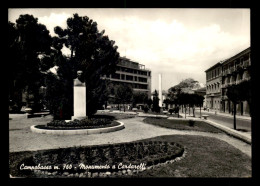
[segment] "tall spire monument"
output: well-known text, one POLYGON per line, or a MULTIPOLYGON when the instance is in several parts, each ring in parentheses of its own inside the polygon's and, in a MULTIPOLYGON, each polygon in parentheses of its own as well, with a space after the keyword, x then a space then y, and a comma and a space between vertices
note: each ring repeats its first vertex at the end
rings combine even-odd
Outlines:
POLYGON ((162 100, 163 102, 162 97, 162 74, 159 74, 159 94, 158 92, 159 96, 159 106, 162 107, 162 100))

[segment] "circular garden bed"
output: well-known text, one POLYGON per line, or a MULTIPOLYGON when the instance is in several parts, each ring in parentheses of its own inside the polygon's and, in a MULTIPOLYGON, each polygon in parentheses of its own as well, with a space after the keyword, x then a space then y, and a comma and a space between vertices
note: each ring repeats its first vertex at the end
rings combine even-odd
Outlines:
POLYGON ((184 147, 183 146, 173 142, 150 141, 148 142, 133 142, 120 144, 85 147, 77 147, 60 149, 44 150, 36 152, 29 156, 20 160, 15 159, 15 155, 10 156, 10 160, 13 159, 12 163, 16 171, 14 171, 12 176, 29 177, 111 177, 130 176, 162 164, 172 162, 183 155, 184 151, 184 147))
POLYGON ((48 125, 39 125, 35 127, 37 128, 44 129, 57 130, 64 129, 62 130, 81 129, 86 129, 97 128, 110 127, 118 125, 118 122, 114 121, 115 118, 113 116, 103 115, 95 115, 90 118, 86 118, 81 120, 74 119, 76 120, 66 122, 65 120, 54 120, 48 123, 46 124, 48 125))
POLYGON ((31 130, 34 132, 38 133, 55 134, 81 134, 85 134, 89 133, 90 134, 97 133, 110 132, 118 130, 125 128, 124 127, 123 123, 121 122, 114 121, 116 117, 105 115, 95 115, 90 118, 86 118, 81 120, 76 119, 72 121, 58 120, 54 120, 50 122, 45 125, 39 125, 31 126, 31 130))

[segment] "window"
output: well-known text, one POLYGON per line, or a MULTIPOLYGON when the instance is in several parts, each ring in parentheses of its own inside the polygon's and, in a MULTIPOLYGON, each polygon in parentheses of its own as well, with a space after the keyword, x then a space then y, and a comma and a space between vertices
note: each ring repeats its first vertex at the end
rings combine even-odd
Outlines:
POLYGON ((147 78, 145 78, 139 77, 139 82, 147 82, 147 78))
POLYGON ((115 79, 120 79, 120 74, 115 73, 110 76, 115 79))
POLYGON ((133 76, 126 75, 126 80, 134 81, 133 80, 133 76))

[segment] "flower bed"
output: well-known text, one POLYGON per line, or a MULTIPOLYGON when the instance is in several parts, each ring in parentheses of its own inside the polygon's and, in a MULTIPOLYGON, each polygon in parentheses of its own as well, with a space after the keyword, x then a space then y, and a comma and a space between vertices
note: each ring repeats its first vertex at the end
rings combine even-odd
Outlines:
POLYGON ((95 177, 99 177, 125 174, 129 175, 143 171, 148 167, 155 166, 162 163, 173 160, 178 157, 182 156, 184 149, 181 145, 173 142, 151 141, 147 142, 133 142, 113 145, 109 145, 85 147, 78 147, 59 149, 45 150, 36 152, 32 155, 18 161, 15 159, 17 170, 15 173, 17 176, 28 177, 95 177), (32 169, 25 169, 26 166, 32 169), (21 165, 23 169, 21 171, 21 165), (56 169, 53 169, 55 165, 56 169))
POLYGON ((38 125, 34 127, 41 129, 60 130, 82 129, 89 129, 98 128, 111 127, 119 125, 119 123, 114 121, 112 121, 116 118, 112 116, 102 115, 95 115, 90 118, 87 118, 80 120, 75 119, 75 120, 67 122, 63 120, 54 120, 48 123, 46 124, 48 125, 38 125))

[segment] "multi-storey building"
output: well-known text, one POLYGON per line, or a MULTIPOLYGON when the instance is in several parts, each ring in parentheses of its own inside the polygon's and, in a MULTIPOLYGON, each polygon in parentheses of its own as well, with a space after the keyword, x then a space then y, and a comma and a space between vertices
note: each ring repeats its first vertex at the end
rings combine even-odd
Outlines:
POLYGON ((220 111, 221 97, 221 62, 218 62, 218 63, 211 67, 205 71, 206 73, 206 107, 212 109, 217 110, 215 111, 220 111))
MULTIPOLYGON (((222 98, 222 102, 221 111, 224 112, 231 113, 233 110, 233 105, 226 95, 227 87, 229 85, 238 84, 242 82, 243 81, 250 80, 249 68, 251 65, 250 53, 251 53, 250 47, 223 62, 222 65, 222 98)), ((237 104, 237 114, 244 115, 248 115, 249 113, 249 107, 247 101, 244 101, 239 104, 237 104)))
POLYGON ((143 92, 147 94, 149 99, 150 97, 151 99, 151 70, 146 69, 144 65, 140 64, 137 62, 132 61, 129 59, 125 57, 120 57, 119 63, 117 64, 116 71, 115 73, 106 78, 113 82, 114 84, 118 84, 122 83, 127 84, 132 86, 134 92, 143 92))
MULTIPOLYGON (((219 62, 205 71, 206 73, 206 104, 207 108, 208 108, 227 113, 233 113, 233 105, 226 95, 228 85, 238 84, 243 81, 250 80, 250 74, 248 69, 251 65, 250 52, 250 47, 241 52, 223 61, 219 62)), ((237 114, 244 115, 249 115, 249 107, 247 101, 243 101, 239 104, 237 104, 237 114)))

